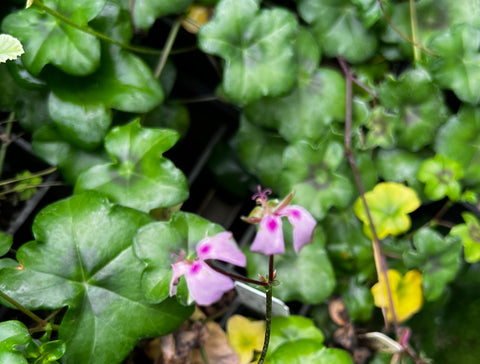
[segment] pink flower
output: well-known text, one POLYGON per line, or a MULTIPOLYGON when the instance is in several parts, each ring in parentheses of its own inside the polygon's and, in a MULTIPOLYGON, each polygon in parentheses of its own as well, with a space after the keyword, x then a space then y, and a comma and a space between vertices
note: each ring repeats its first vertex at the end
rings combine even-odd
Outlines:
POLYGON ((259 224, 259 229, 250 249, 252 251, 259 252, 266 255, 281 254, 285 252, 282 224, 282 219, 285 215, 293 228, 293 243, 295 251, 299 253, 304 246, 312 241, 314 230, 317 222, 307 210, 300 206, 294 205, 289 205, 293 195, 291 194, 278 204, 272 205, 268 200, 267 195, 272 192, 268 189, 263 191, 258 186, 258 193, 252 196, 261 207, 261 211, 254 211, 254 216, 244 219, 248 222, 259 224))
POLYGON ((182 258, 176 262, 172 264, 173 273, 170 285, 170 296, 176 295, 177 289, 177 285, 180 277, 184 275, 186 280, 190 296, 200 305, 209 305, 220 299, 224 293, 234 287, 233 280, 209 267, 205 260, 214 259, 244 267, 246 264, 246 259, 244 255, 235 243, 230 232, 222 232, 213 237, 208 237, 200 241, 196 246, 197 258, 191 259, 186 259, 182 258))

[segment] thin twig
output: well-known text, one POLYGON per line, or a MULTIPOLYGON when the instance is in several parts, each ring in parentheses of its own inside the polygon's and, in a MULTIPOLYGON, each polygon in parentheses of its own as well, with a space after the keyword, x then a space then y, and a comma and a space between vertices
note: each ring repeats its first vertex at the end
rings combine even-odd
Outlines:
POLYGON ((9 185, 7 184, 15 183, 34 178, 39 177, 50 174, 56 171, 58 167, 51 167, 49 168, 44 170, 36 173, 29 176, 7 179, 9 180, 0 181, 0 186, 9 185))
MULTIPOLYGON (((345 127, 345 134, 344 139, 345 153, 348 159, 357 186, 360 193, 360 197, 366 213, 373 236, 372 244, 379 283, 383 281, 386 287, 392 320, 395 331, 398 335, 399 327, 394 304, 390 285, 388 277, 388 269, 385 257, 382 253, 380 243, 365 195, 365 190, 353 154, 351 147, 352 106, 353 95, 352 94, 352 74, 346 63, 342 58, 338 57, 338 61, 345 75, 346 81, 346 94, 345 127)), ((385 325, 388 327, 388 319, 384 312, 385 325)))
POLYGON ((168 37, 166 41, 160 58, 154 73, 154 75, 157 79, 161 75, 173 46, 175 40, 181 25, 181 21, 182 17, 179 17, 174 23, 169 33, 168 37))
POLYGON ((10 138, 13 122, 15 118, 15 116, 14 112, 11 112, 8 117, 6 121, 6 127, 5 134, 1 136, 4 137, 4 141, 1 146, 0 151, 0 179, 1 177, 4 163, 6 155, 7 149, 10 143, 10 138))

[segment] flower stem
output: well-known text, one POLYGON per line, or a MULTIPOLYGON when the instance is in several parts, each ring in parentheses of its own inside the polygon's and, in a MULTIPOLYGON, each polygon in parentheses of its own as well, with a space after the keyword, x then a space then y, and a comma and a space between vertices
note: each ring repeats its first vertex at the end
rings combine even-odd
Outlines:
POLYGON ((229 277, 234 280, 236 280, 247 283, 258 285, 265 287, 269 287, 269 283, 260 281, 258 280, 251 279, 243 276, 228 272, 212 264, 211 260, 205 260, 208 266, 217 272, 229 277))
POLYGON ((268 350, 269 343, 271 330, 272 310, 273 289, 274 273, 274 255, 270 255, 269 260, 268 286, 266 290, 266 320, 265 318, 266 323, 265 332, 264 343, 261 355, 258 364, 263 364, 268 350))

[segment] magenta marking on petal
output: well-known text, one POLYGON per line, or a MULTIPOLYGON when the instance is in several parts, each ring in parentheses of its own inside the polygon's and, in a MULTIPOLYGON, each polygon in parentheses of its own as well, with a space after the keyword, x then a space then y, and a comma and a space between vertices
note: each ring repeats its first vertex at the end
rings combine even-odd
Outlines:
POLYGON ((301 212, 299 210, 295 209, 291 209, 290 211, 290 215, 294 218, 296 219, 300 219, 301 215, 301 212))
POLYGON ((201 268, 202 268, 201 263, 197 262, 195 262, 195 264, 194 262, 190 268, 190 274, 198 274, 196 273, 200 272, 201 268))
POLYGON ((269 231, 272 232, 276 231, 278 227, 278 224, 276 220, 275 219, 271 219, 267 222, 266 226, 269 231))
POLYGON ((203 245, 200 249, 200 253, 202 254, 206 254, 211 250, 211 246, 207 244, 203 245))

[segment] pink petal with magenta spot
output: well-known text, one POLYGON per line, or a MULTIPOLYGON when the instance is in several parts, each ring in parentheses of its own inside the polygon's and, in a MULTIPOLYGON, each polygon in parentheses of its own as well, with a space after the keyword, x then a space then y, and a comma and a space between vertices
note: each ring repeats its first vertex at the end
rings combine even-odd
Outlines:
POLYGON ((196 249, 197 255, 201 260, 214 259, 222 261, 243 267, 246 266, 246 257, 238 247, 234 240, 231 232, 222 232, 212 237, 208 237, 202 240, 197 244, 196 249))
POLYGON ((317 223, 313 217, 307 210, 300 206, 295 205, 291 205, 282 209, 279 213, 282 215, 286 215, 289 221, 293 228, 293 243, 295 251, 299 253, 302 248, 307 244, 311 242, 313 238, 313 234, 315 227, 317 223))
POLYGON ((259 230, 257 233, 250 249, 252 251, 259 252, 266 255, 280 254, 284 253, 284 241, 282 227, 282 221, 280 216, 273 215, 269 214, 264 216, 261 221, 259 230))

